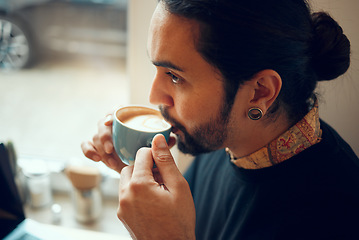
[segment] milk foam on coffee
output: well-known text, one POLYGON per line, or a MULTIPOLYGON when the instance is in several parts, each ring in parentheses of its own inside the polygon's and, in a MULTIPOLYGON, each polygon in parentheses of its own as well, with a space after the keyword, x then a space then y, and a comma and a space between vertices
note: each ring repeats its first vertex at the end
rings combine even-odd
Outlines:
POLYGON ((161 131, 165 129, 168 129, 169 125, 169 124, 165 122, 162 118, 157 115, 152 114, 148 114, 146 115, 138 115, 126 120, 124 124, 129 127, 140 131, 151 132, 157 131, 161 131))

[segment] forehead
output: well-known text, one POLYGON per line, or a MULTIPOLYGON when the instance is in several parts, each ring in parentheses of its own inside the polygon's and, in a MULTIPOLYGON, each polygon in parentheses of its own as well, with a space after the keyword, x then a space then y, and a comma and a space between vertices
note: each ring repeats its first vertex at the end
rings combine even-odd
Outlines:
POLYGON ((198 53, 195 47, 195 43, 199 30, 199 25, 197 21, 185 18, 171 13, 166 10, 163 3, 159 3, 153 15, 151 22, 149 31, 148 46, 148 50, 151 58, 156 58, 159 54, 164 58, 166 54, 175 53, 179 55, 183 55, 183 53, 187 53, 198 54, 198 53))

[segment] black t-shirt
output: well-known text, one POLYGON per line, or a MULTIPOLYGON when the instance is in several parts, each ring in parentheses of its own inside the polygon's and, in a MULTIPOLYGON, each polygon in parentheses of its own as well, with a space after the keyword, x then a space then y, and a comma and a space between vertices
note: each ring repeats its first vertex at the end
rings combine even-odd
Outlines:
POLYGON ((239 168, 232 163, 224 150, 219 150, 211 153, 198 156, 186 173, 185 176, 190 185, 196 209, 196 233, 197 239, 237 239, 241 240, 258 239, 285 239, 289 240, 300 239, 359 239, 359 160, 350 147, 332 128, 322 121, 321 126, 323 133, 321 142, 311 147, 288 160, 271 167, 255 170, 251 170, 239 168))

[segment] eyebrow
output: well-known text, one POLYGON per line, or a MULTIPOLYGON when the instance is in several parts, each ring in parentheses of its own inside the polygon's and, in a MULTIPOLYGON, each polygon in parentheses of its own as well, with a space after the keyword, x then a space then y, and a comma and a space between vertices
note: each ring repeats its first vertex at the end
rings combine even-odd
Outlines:
POLYGON ((184 70, 180 67, 168 61, 156 61, 152 62, 155 66, 160 67, 168 68, 171 69, 176 70, 182 72, 184 72, 184 70))

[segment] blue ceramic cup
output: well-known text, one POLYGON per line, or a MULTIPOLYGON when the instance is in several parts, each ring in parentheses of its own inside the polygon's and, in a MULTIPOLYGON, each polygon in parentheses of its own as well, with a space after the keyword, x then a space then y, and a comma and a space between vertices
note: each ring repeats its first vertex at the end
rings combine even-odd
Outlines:
POLYGON ((113 142, 115 150, 118 155, 123 162, 128 165, 133 165, 137 151, 142 147, 150 147, 154 136, 158 134, 163 134, 168 142, 172 126, 164 120, 161 114, 158 110, 149 107, 139 106, 128 106, 126 107, 122 107, 115 111, 113 125, 113 142))

